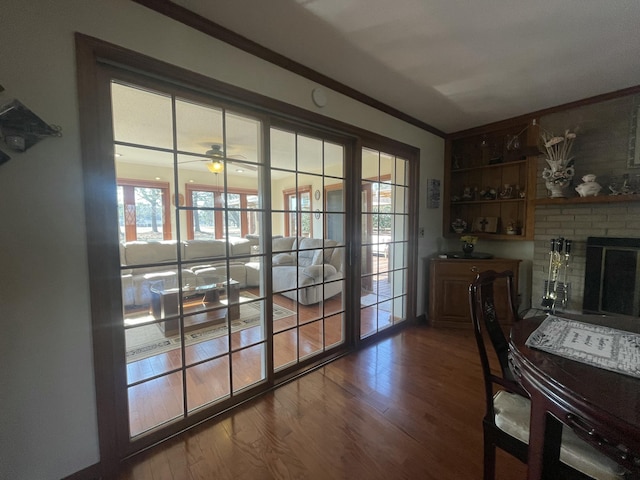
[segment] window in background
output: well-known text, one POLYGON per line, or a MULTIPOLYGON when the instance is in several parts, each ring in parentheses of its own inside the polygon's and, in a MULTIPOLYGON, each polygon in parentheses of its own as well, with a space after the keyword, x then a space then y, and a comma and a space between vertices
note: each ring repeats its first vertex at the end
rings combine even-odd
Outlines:
POLYGON ((171 222, 167 216, 170 211, 168 202, 169 196, 169 183, 134 180, 127 180, 119 179, 117 188, 118 202, 119 230, 120 241, 133 241, 137 240, 150 241, 166 240, 171 239, 171 222))
POLYGON ((311 185, 300 186, 296 189, 285 190, 283 193, 284 195, 286 208, 285 219, 286 223, 285 230, 285 236, 296 236, 313 237, 313 231, 311 217, 311 185))
POLYGON ((226 197, 228 201, 225 206, 223 192, 218 186, 194 185, 187 184, 185 188, 187 199, 187 205, 195 208, 187 212, 188 239, 207 239, 232 237, 243 238, 248 234, 257 235, 259 222, 256 211, 259 207, 257 192, 245 193, 234 193, 234 188, 229 188, 226 197), (228 230, 223 218, 225 209, 228 222, 228 230))

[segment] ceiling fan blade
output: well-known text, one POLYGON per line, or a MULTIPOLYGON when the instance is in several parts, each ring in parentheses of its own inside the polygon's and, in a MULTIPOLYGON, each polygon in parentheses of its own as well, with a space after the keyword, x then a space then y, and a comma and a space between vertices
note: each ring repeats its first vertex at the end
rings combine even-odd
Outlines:
POLYGON ((180 164, 186 164, 198 162, 209 162, 212 160, 209 158, 198 158, 198 159, 183 161, 177 162, 180 164))
POLYGON ((227 166, 229 167, 233 166, 233 167, 242 169, 250 171, 257 171, 258 167, 254 164, 251 163, 237 162, 231 160, 227 160, 227 166))

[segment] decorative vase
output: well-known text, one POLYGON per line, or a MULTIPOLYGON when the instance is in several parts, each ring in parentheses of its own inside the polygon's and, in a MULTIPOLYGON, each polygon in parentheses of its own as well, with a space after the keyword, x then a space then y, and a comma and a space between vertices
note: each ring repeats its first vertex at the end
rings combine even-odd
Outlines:
POLYGON ((462 245, 462 250, 465 255, 471 255, 474 249, 474 245, 473 243, 465 242, 462 245))
POLYGON ((549 166, 544 168, 542 175, 542 177, 545 181, 546 187, 550 193, 550 198, 565 198, 568 196, 564 193, 564 189, 570 184, 575 172, 575 168, 566 161, 561 159, 557 160, 546 159, 549 166))
POLYGON ((546 187, 549 191, 549 198, 567 198, 567 195, 565 193, 565 189, 569 182, 557 183, 546 181, 546 187))

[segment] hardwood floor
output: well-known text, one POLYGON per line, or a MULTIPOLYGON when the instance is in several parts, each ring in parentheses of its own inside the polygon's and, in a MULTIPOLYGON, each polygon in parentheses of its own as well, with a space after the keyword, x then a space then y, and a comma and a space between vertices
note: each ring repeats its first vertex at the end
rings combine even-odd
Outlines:
MULTIPOLYGON (((186 408, 189 412, 224 401, 232 394, 265 380, 265 330, 262 325, 257 325, 214 338, 199 337, 184 348, 184 362, 187 367, 182 374, 182 350, 176 347, 167 351, 146 347, 149 343, 148 335, 152 335, 151 345, 165 342, 167 337, 157 338, 159 325, 145 323, 156 319, 144 308, 129 313, 126 319, 130 324, 131 343, 127 343, 127 350, 141 352, 136 356, 128 356, 127 368, 129 417, 129 432, 133 438, 167 423, 184 417, 184 404, 183 383, 186 383, 186 408), (148 343, 136 343, 136 338, 148 343)), ((341 293, 318 304, 302 305, 277 293, 273 298, 274 305, 286 311, 273 324, 273 358, 275 371, 292 366, 306 358, 317 355, 345 341, 344 308, 341 293)), ((392 316, 391 286, 387 269, 388 261, 386 257, 375 257, 372 265, 376 267, 375 273, 367 277, 372 290, 362 291, 360 320, 361 336, 373 335, 400 320, 392 316)), ((221 309, 204 313, 195 313, 194 317, 202 317, 199 323, 206 321, 209 327, 219 324, 221 309)), ((261 295, 258 288, 245 288, 240 293, 250 299, 256 299, 261 295)), ((195 306, 202 310, 199 300, 186 308, 195 310, 195 306)), ((261 301, 257 305, 257 311, 262 310, 261 301)))
MULTIPOLYGON (((435 329, 422 325, 412 325, 397 334, 333 362, 209 422, 193 429, 129 460, 122 467, 118 480, 276 479, 431 479, 438 480, 480 479, 482 475, 482 443, 481 422, 484 406, 479 358, 471 331, 435 329)), ((497 480, 524 479, 526 468, 516 460, 499 451, 497 463, 497 480)))

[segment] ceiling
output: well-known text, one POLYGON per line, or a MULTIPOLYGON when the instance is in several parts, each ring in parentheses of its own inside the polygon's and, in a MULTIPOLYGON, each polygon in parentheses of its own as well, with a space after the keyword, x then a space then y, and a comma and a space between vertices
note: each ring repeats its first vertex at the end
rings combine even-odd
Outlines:
MULTIPOLYGON (((119 177, 135 176, 137 171, 125 170, 127 165, 143 166, 147 174, 160 175, 156 180, 167 180, 173 177, 175 164, 179 176, 190 182, 195 182, 198 177, 207 181, 219 180, 217 176, 212 176, 207 164, 223 162, 226 177, 244 177, 243 186, 249 188, 253 180, 257 189, 262 160, 260 152, 261 122, 257 119, 215 106, 197 103, 164 93, 112 80, 111 90, 113 125, 115 144, 114 153, 119 177), (174 128, 176 156, 174 160, 174 128)), ((304 179, 306 175, 320 175, 343 171, 344 147, 332 142, 271 127, 269 137, 271 180, 290 178, 296 172, 302 172, 298 179, 304 179)), ((363 162, 379 166, 387 173, 391 171, 391 157, 384 155, 379 158, 363 150, 363 162)))
POLYGON ((486 0, 480 1, 422 0, 173 0, 179 5, 296 62, 443 132, 450 133, 498 121, 633 86, 640 85, 640 2, 636 0, 618 0, 611 2, 599 0, 486 0))

